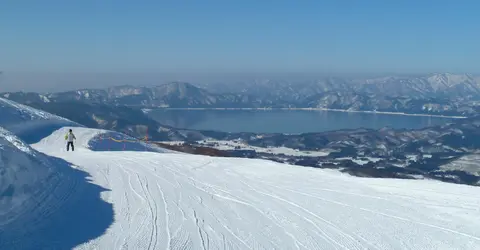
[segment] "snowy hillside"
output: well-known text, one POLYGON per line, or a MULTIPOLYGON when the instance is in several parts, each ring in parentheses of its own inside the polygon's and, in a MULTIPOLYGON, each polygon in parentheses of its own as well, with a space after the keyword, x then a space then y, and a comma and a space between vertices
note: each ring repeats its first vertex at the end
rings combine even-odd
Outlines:
POLYGON ((63 131, 58 131, 33 146, 36 150, 64 159, 92 175, 93 182, 111 191, 104 192, 102 197, 114 206, 115 220, 104 235, 80 246, 79 249, 242 249, 395 249, 401 248, 416 249, 475 249, 480 243, 480 218, 480 200, 478 188, 431 181, 421 181, 357 178, 331 171, 285 165, 267 161, 230 158, 218 158, 192 155, 145 152, 108 152, 92 151, 85 147, 97 134, 97 130, 79 129, 82 137, 79 150, 74 153, 65 151, 62 139, 63 131))
POLYGON ((113 213, 112 206, 101 199, 100 194, 104 189, 87 181, 87 174, 77 170, 65 161, 47 156, 34 150, 17 137, 5 129, 0 128, 0 249, 70 249, 89 240, 99 237, 113 221, 113 213))
POLYGON ((0 126, 14 133, 28 143, 38 142, 42 138, 46 136, 55 130, 64 126, 70 125, 81 126, 67 119, 24 105, 0 97, 0 126))
POLYGON ((22 214, 23 210, 29 208, 28 204, 34 196, 41 196, 38 192, 43 190, 47 184, 47 179, 56 174, 50 166, 46 165, 42 158, 38 155, 30 147, 8 131, 0 127, 0 157, 3 161, 0 161, 0 221, 2 225, 8 224, 22 214))

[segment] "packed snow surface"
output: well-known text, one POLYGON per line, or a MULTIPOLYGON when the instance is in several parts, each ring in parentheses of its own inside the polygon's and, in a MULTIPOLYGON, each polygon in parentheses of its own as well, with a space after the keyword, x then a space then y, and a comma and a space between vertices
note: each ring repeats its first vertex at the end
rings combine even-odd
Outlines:
POLYGON ((336 171, 294 166, 261 160, 230 158, 219 158, 193 155, 150 152, 111 152, 92 151, 87 147, 99 132, 95 130, 76 128, 78 141, 75 152, 65 152, 64 130, 58 130, 32 147, 43 153, 65 159, 77 168, 90 174, 92 182, 108 190, 102 193, 102 198, 113 205, 115 220, 101 236, 77 246, 78 249, 478 249, 480 242, 480 189, 476 187, 423 180, 407 180, 356 178, 336 171))

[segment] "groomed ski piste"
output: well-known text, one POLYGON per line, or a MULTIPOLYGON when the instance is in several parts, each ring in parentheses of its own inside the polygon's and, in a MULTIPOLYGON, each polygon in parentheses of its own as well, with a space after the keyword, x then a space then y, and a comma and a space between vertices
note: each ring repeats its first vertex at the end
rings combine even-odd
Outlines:
POLYGON ((425 180, 382 179, 353 177, 336 171, 295 166, 257 159, 222 158, 175 153, 161 149, 144 151, 145 145, 132 143, 113 150, 106 145, 105 136, 113 132, 74 126, 56 128, 41 140, 30 145, 6 130, 0 131, 0 249, 267 249, 478 249, 480 242, 480 189, 476 187, 425 180), (66 152, 64 135, 71 127, 78 138, 74 152, 66 152))

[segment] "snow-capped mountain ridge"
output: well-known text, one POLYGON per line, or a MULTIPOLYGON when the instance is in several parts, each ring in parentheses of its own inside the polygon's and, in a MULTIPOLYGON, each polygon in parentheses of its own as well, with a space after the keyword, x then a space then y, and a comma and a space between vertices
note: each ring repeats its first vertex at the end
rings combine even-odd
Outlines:
POLYGON ((394 112, 438 114, 449 115, 465 115, 469 116, 479 113, 476 101, 480 100, 480 78, 465 74, 440 73, 421 76, 390 76, 371 78, 351 78, 329 77, 313 80, 273 80, 269 79, 240 82, 233 84, 222 83, 196 86, 192 84, 183 82, 173 82, 155 86, 143 87, 123 85, 102 90, 94 89, 88 89, 58 93, 52 93, 44 95, 32 93, 4 93, 3 97, 23 103, 72 102, 97 103, 119 106, 130 106, 146 108, 164 107, 185 108, 321 108, 394 112), (349 95, 358 96, 357 100, 354 104, 350 99, 336 99, 335 96, 347 96, 349 95), (325 98, 337 100, 325 102, 325 98))

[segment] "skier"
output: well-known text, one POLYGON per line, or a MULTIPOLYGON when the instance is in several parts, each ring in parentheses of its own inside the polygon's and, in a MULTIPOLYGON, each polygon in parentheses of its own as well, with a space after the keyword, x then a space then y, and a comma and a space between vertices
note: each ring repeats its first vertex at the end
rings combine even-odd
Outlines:
POLYGON ((71 129, 68 131, 70 132, 65 135, 65 140, 67 140, 67 151, 69 151, 70 146, 72 147, 72 151, 74 151, 74 146, 73 141, 77 139, 76 138, 72 131, 72 129, 71 129))

